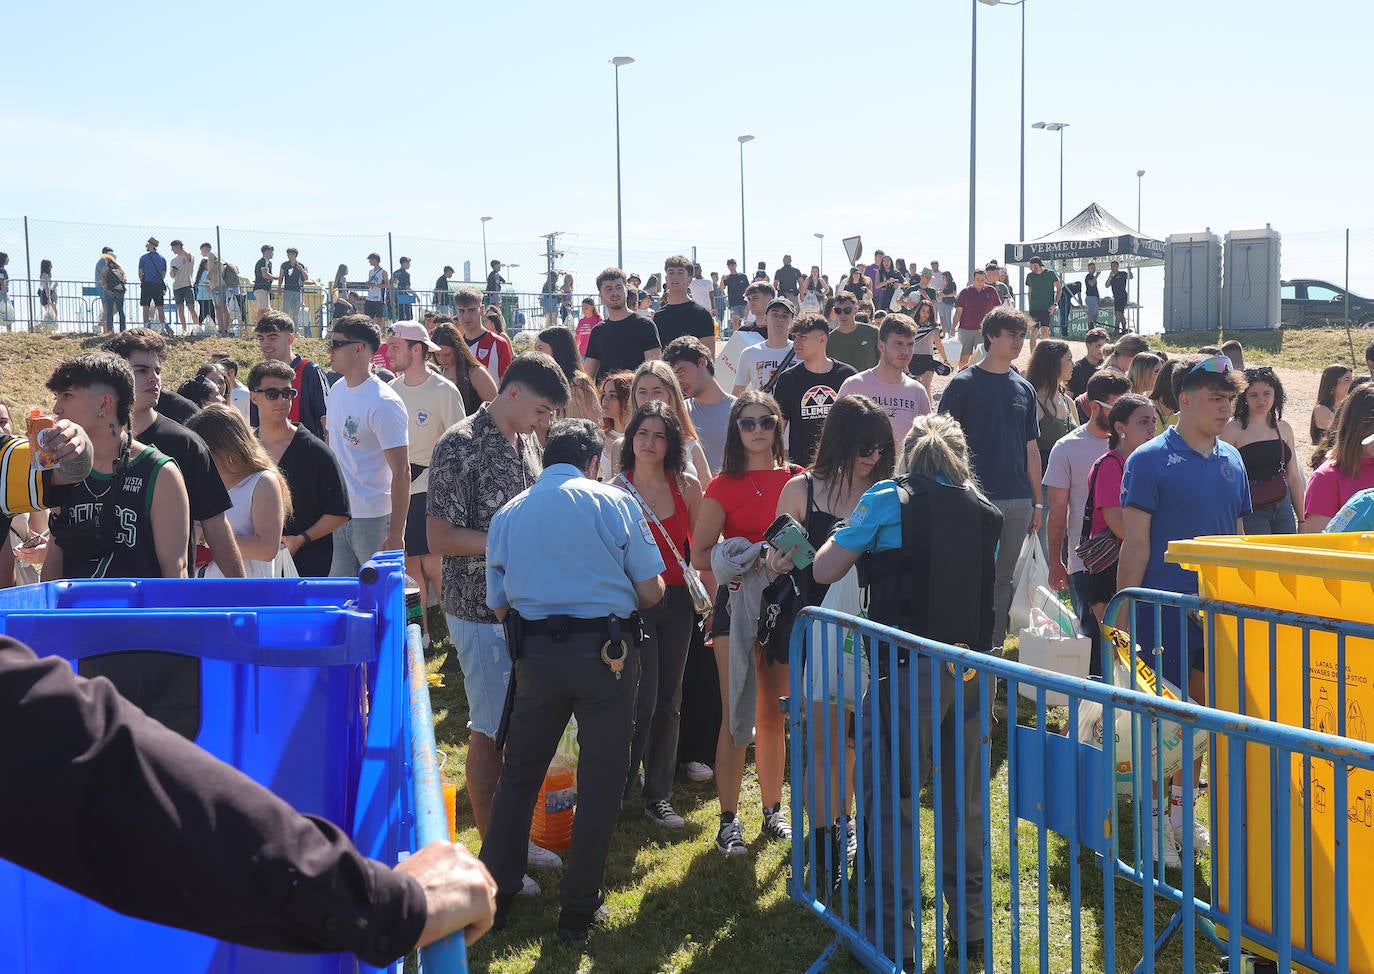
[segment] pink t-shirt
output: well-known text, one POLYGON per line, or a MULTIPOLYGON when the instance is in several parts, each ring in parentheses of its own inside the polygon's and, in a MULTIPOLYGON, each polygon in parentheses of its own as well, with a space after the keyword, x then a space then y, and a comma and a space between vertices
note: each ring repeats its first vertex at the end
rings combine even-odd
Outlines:
POLYGON ((1107 527, 1106 520, 1102 512, 1103 508, 1122 507, 1122 484, 1124 469, 1124 460, 1113 450, 1108 450, 1096 464, 1096 479, 1094 483, 1093 511, 1091 534, 1095 534, 1107 527))
POLYGON ((593 315, 589 317, 583 317, 578 320, 575 331, 575 335, 580 355, 586 356, 589 339, 593 328, 603 320, 599 315, 593 315))
POLYGON ((1351 496, 1363 489, 1374 487, 1374 457, 1365 456, 1359 474, 1352 479, 1340 471, 1328 460, 1314 471, 1307 485, 1305 497, 1305 516, 1315 515, 1329 518, 1334 516, 1351 496))
POLYGON ((931 412, 931 403, 923 386, 918 380, 903 374, 899 383, 886 383, 877 376, 876 367, 846 378, 838 390, 840 396, 851 395, 862 395, 872 400, 886 412, 891 423, 895 442, 898 447, 903 443, 917 415, 925 415, 931 412))

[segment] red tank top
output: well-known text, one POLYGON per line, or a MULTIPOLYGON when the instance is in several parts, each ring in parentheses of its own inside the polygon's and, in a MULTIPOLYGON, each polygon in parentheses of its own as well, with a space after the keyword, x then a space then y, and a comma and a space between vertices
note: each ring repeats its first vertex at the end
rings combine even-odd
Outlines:
MULTIPOLYGON (((669 483, 674 503, 673 515, 660 519, 663 527, 683 557, 687 558, 687 544, 690 533, 690 523, 687 507, 674 478, 669 477, 669 483)), ((664 533, 649 519, 654 538, 665 565, 662 577, 666 585, 686 585, 682 567, 672 547, 665 539, 664 533)), ((632 472, 626 471, 623 475, 633 484, 632 472)))

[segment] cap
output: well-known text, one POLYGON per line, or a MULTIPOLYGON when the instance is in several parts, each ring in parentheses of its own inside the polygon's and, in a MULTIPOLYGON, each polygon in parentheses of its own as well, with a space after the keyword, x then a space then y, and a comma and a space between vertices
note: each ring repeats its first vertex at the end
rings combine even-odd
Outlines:
POLYGON ((765 314, 777 306, 785 310, 791 315, 795 316, 797 312, 794 306, 788 299, 780 297, 774 297, 767 305, 765 309, 765 314))
POLYGON ((147 241, 147 245, 155 248, 159 246, 159 242, 155 237, 150 237, 147 241))
POLYGON ((929 267, 923 267, 920 272, 920 276, 933 276, 933 270, 929 267))
POLYGON ((1029 264, 1034 265, 1038 265, 1043 266, 1043 260, 1038 256, 1034 256, 1030 259, 1029 264))
POLYGON ((413 322, 398 322, 391 327, 391 334, 406 340, 420 342, 431 351, 439 351, 439 346, 431 340, 428 333, 422 324, 413 322))

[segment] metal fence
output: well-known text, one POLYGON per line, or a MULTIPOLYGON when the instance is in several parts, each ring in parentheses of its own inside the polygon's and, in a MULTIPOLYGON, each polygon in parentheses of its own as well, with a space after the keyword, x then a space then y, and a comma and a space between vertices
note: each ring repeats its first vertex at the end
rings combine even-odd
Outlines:
POLYGON ((1374 627, 1131 589, 1109 611, 1126 600, 1133 630, 1150 615, 1159 633, 1169 612, 1203 613, 1212 697, 1238 702, 1232 713, 1133 688, 1054 674, 1002 658, 934 642, 815 607, 802 612, 793 633, 789 719, 793 831, 791 896, 835 932, 836 940, 811 969, 820 970, 843 948, 873 971, 970 968, 958 945, 981 941, 986 970, 1249 970, 1249 952, 1272 959, 1278 971, 1346 972, 1374 970, 1374 943, 1366 910, 1350 909, 1367 898, 1374 859, 1374 750, 1340 686, 1325 712, 1305 679, 1272 691, 1260 706, 1242 685, 1218 685, 1218 654, 1256 652, 1298 642, 1306 672, 1370 663, 1374 627), (1180 867, 1165 865, 1166 816, 1153 817, 1154 792, 1181 766, 1183 782, 1180 867), (1208 856, 1194 838, 1194 748, 1205 749, 1209 783, 1202 805, 1214 845, 1208 856), (851 868, 837 821, 855 794, 857 854, 851 868), (1003 680, 1009 701, 1031 687, 1035 698, 1001 726, 994 707, 1003 680), (855 749, 852 774, 842 752, 850 725, 855 749), (1049 706, 1049 693, 1064 694, 1067 708, 1049 706), (949 918, 939 907, 943 887, 949 918))

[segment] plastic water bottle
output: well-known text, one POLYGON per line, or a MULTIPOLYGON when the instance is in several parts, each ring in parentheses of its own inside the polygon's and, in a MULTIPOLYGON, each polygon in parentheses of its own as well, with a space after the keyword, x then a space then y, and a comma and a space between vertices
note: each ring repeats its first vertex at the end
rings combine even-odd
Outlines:
POLYGON ((543 848, 560 852, 570 847, 575 805, 574 771, 564 765, 556 763, 549 768, 535 806, 530 835, 532 841, 543 848))
POLYGON ((1367 532, 1374 531, 1374 488, 1368 488, 1355 493, 1329 521, 1323 533, 1367 532))

